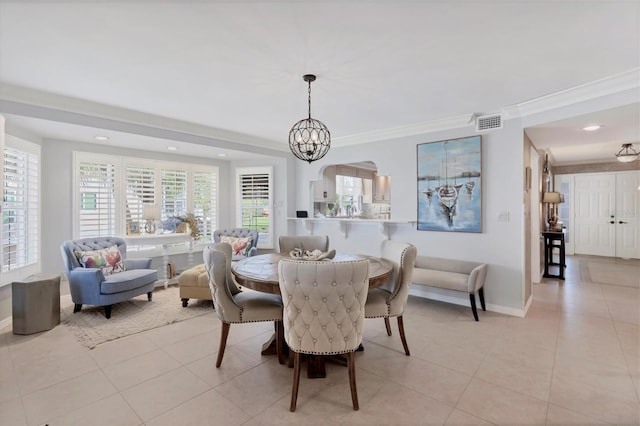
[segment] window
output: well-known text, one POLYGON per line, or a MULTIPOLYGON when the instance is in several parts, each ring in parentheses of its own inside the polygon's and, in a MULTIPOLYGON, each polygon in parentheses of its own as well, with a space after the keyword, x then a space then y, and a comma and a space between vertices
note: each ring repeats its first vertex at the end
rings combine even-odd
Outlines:
POLYGON ((79 219, 78 223, 79 229, 79 237, 101 236, 116 235, 115 212, 115 162, 101 162, 83 161, 78 165, 79 193, 81 202, 79 219))
POLYGON ((257 167, 255 168, 239 168, 236 172, 238 187, 237 193, 239 198, 237 205, 238 217, 238 226, 253 229, 259 231, 258 248, 273 248, 273 220, 271 212, 272 198, 272 167, 257 167))
POLYGON ((4 151, 3 171, 4 175, 3 196, 4 202, 2 232, 2 269, 3 273, 29 267, 34 270, 29 272, 38 272, 38 266, 40 246, 39 214, 40 170, 40 146, 7 135, 7 145, 4 151))
POLYGON ((212 239, 212 234, 217 222, 217 192, 218 168, 191 164, 142 160, 138 159, 76 152, 74 162, 76 174, 74 182, 78 190, 78 198, 74 205, 74 211, 77 216, 77 227, 75 234, 81 237, 125 234, 128 229, 144 229, 144 211, 146 206, 158 206, 160 213, 158 220, 169 222, 166 227, 161 225, 156 228, 158 232, 171 232, 175 227, 175 223, 170 227, 170 219, 192 213, 198 222, 200 239, 212 239))

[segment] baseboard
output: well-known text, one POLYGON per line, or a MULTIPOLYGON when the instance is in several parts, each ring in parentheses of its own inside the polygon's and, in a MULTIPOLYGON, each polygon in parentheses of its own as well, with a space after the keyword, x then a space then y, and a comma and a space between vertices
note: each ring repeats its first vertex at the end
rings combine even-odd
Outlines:
POLYGON ((9 326, 12 325, 12 317, 9 317, 2 320, 0 320, 0 330, 4 329, 4 328, 9 326))
MULTIPOLYGON (((451 291, 451 293, 465 295, 462 297, 457 297, 454 295, 444 294, 434 291, 430 291, 428 287, 420 285, 421 286, 411 286, 409 292, 410 295, 454 304, 471 308, 468 293, 456 292, 451 291)), ((488 311, 524 318, 526 313, 526 309, 520 309, 487 303, 486 306, 487 311, 488 311)), ((480 309, 479 304, 477 309, 480 309)))

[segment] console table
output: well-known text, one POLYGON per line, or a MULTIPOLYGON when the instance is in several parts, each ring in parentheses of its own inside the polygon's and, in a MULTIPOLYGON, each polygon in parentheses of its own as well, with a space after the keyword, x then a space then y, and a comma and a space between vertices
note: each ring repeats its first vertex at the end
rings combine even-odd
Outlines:
POLYGON ((564 231, 544 231, 542 233, 544 240, 544 252, 545 250, 544 259, 545 259, 544 266, 544 272, 543 277, 552 278, 558 278, 564 281, 564 270, 566 266, 565 259, 565 246, 564 231), (559 248, 559 262, 555 263, 553 260, 553 248, 559 248), (558 266, 558 274, 552 274, 548 271, 550 266, 558 266))
POLYGON ((138 246, 154 246, 159 245, 162 247, 163 257, 163 272, 161 276, 163 277, 165 288, 167 287, 169 282, 168 271, 169 256, 168 253, 168 245, 183 243, 189 242, 189 257, 188 261, 190 265, 192 264, 193 248, 193 239, 189 233, 171 233, 169 234, 144 234, 132 236, 122 236, 127 245, 138 246))

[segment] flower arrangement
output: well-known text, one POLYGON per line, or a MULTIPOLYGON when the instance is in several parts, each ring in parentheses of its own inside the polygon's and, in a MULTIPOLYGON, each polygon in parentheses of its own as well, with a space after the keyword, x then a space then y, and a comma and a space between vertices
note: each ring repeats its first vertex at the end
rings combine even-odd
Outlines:
POLYGON ((186 225, 191 236, 196 240, 200 238, 198 223, 198 219, 192 213, 188 213, 185 215, 181 215, 173 216, 174 218, 179 220, 186 225))

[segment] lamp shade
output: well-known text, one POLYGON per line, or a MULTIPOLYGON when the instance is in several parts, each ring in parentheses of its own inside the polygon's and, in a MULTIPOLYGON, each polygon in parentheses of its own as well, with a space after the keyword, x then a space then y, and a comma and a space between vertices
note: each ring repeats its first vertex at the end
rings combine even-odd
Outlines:
POLYGON ((558 192, 544 192, 542 202, 545 203, 551 203, 556 204, 564 202, 564 195, 558 192))
POLYGON ((156 220, 160 219, 160 207, 155 205, 143 205, 143 210, 142 215, 144 220, 156 220))

